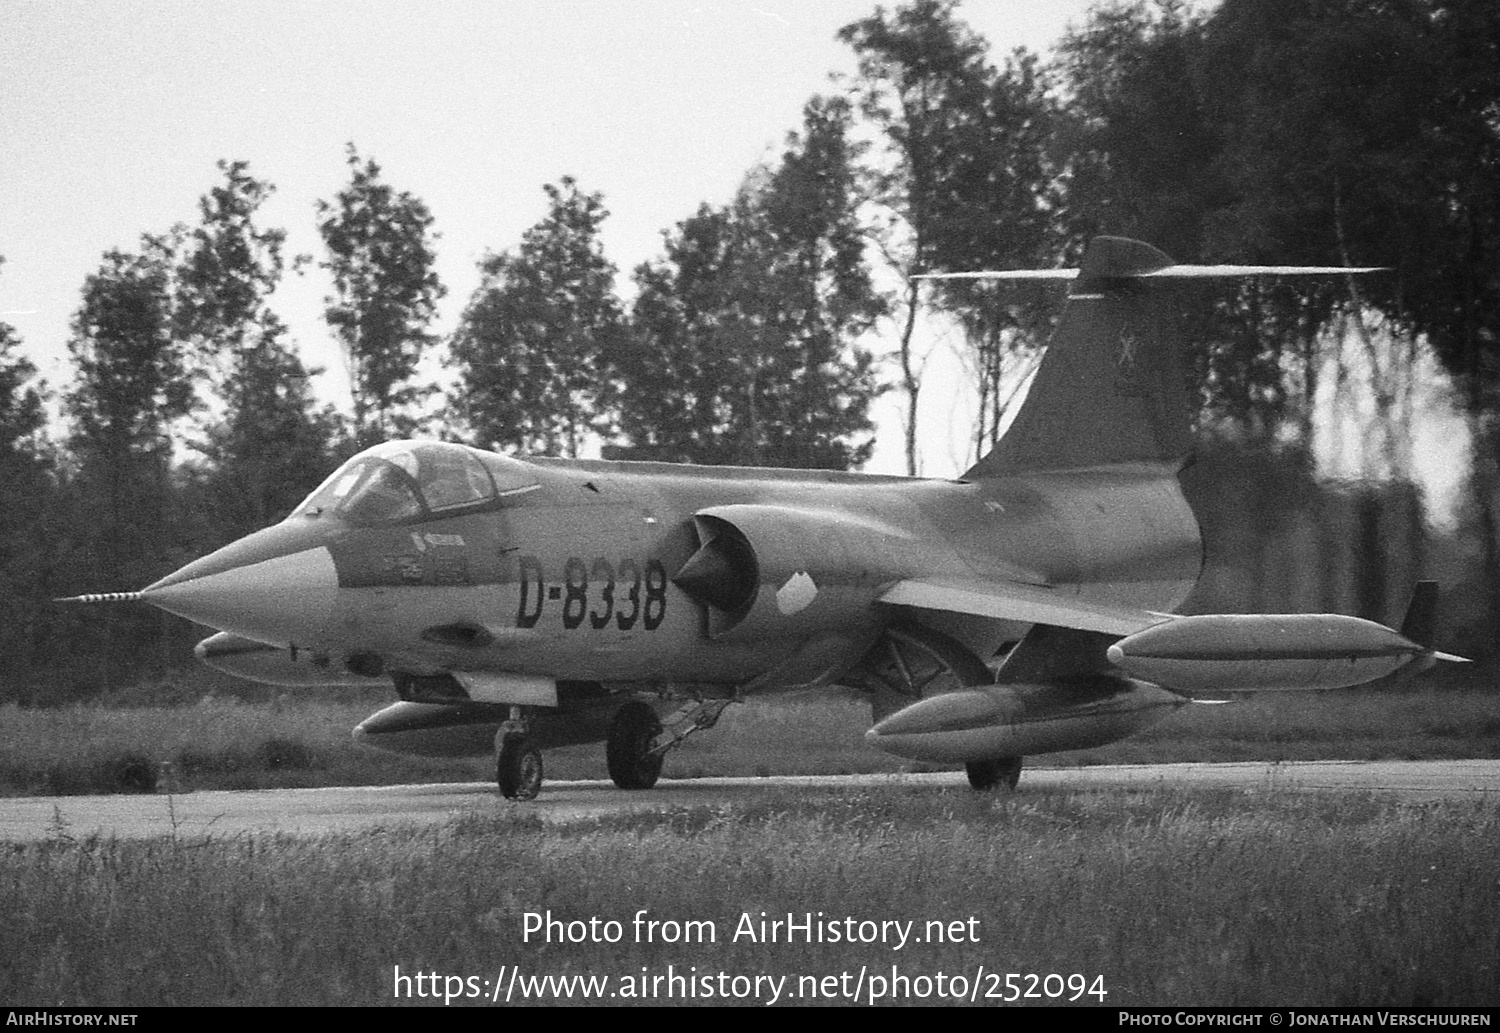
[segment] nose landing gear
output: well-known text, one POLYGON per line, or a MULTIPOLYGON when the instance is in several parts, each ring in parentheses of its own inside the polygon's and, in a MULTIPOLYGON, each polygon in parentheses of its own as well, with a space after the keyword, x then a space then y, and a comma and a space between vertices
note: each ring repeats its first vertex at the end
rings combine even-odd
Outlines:
POLYGON ((541 754, 529 737, 526 723, 518 707, 512 707, 510 718, 500 726, 495 738, 496 778, 500 793, 504 798, 525 801, 535 799, 540 791, 543 780, 543 764, 541 754))

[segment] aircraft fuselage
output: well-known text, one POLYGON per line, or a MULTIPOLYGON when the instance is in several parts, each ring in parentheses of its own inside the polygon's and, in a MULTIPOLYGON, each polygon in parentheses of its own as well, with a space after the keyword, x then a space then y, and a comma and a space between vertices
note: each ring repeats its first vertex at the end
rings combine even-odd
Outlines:
POLYGON ((1035 474, 974 483, 805 471, 722 470, 654 464, 546 460, 530 463, 452 445, 410 445, 422 456, 462 450, 494 479, 472 503, 433 513, 425 504, 370 517, 354 506, 320 504, 317 493, 285 521, 225 548, 146 589, 147 601, 241 636, 365 673, 493 672, 577 681, 722 683, 762 690, 832 681, 868 651, 890 617, 878 598, 890 584, 912 576, 978 578, 1044 586, 1070 597, 1165 611, 1181 601, 1199 571, 1198 530, 1170 471, 1154 468, 1035 474), (717 534, 735 543, 699 572, 689 564, 717 534))

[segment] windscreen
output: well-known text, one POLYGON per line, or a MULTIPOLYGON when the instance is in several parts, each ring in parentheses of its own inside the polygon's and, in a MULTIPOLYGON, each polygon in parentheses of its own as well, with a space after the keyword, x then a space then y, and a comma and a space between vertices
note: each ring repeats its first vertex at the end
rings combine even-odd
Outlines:
POLYGON ((494 480, 474 451, 462 445, 436 442, 392 442, 369 449, 350 460, 318 488, 296 512, 308 515, 331 513, 360 526, 407 522, 488 503, 499 497, 494 480))

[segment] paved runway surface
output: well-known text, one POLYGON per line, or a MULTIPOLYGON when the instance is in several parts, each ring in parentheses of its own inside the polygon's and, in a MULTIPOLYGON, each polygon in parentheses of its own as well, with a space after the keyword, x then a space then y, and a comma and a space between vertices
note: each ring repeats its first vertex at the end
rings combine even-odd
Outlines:
MULTIPOLYGON (((17 798, 0 800, 0 840, 33 841, 66 835, 78 840, 90 836, 146 837, 171 835, 194 838, 263 833, 313 834, 373 829, 411 823, 434 823, 465 812, 487 813, 503 807, 525 807, 549 820, 563 820, 620 810, 724 803, 785 787, 848 788, 964 785, 961 773, 912 775, 805 776, 765 778, 712 778, 663 782, 649 792, 621 792, 606 782, 552 782, 533 803, 517 804, 499 799, 492 785, 480 783, 286 790, 197 792, 177 795, 17 798)), ((1500 760, 1457 761, 1174 764, 1026 770, 1021 791, 1044 789, 1111 790, 1200 785, 1295 791, 1321 790, 1388 793, 1412 800, 1482 798, 1500 802, 1500 760)))

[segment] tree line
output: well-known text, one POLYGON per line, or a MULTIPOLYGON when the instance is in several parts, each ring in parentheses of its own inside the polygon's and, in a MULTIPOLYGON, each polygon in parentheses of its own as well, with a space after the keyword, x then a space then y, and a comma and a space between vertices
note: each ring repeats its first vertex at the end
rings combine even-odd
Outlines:
POLYGON ((280 281, 314 259, 286 254, 286 232, 263 225, 259 210, 274 189, 243 161, 224 161, 193 222, 143 237, 135 251, 109 251, 83 285, 68 339, 75 379, 56 397, 67 432, 48 434, 45 392, 13 329, 0 323, 0 461, 4 468, 0 683, 7 698, 66 698, 168 668, 192 639, 182 622, 150 613, 61 610, 45 600, 72 592, 140 587, 191 558, 283 516, 340 460, 376 440, 423 433, 504 449, 571 455, 598 442, 611 457, 814 468, 857 468, 873 449, 872 403, 882 389, 904 395, 907 467, 915 474, 924 358, 914 345, 919 312, 938 311, 961 326, 980 395, 974 455, 997 440, 1019 370, 1046 340, 1054 300, 966 281, 930 286, 917 273, 1064 264, 1098 232, 1140 237, 1182 261, 1387 265, 1390 276, 1291 292, 1266 284, 1186 298, 1205 434, 1303 471, 1312 469, 1317 401, 1358 375, 1371 386, 1375 416, 1361 440, 1370 467, 1386 477, 1407 477, 1415 359, 1425 345, 1456 384, 1473 441, 1467 518, 1475 533, 1485 626, 1500 631, 1500 9, 1487 0, 1227 0, 1206 14, 1169 0, 1101 4, 1044 59, 1021 49, 1000 58, 964 21, 956 0, 910 0, 842 28, 858 70, 805 104, 801 123, 725 204, 703 203, 664 235, 662 254, 634 269, 628 301, 600 242, 605 200, 568 177, 544 187, 545 214, 513 248, 488 254, 455 331, 443 338, 433 328, 441 296, 432 213, 350 144, 346 185, 314 212, 331 283, 323 318, 343 350, 353 403, 346 414, 321 403, 272 298, 280 281), (444 397, 418 374, 423 358, 441 355, 454 385, 444 397))

